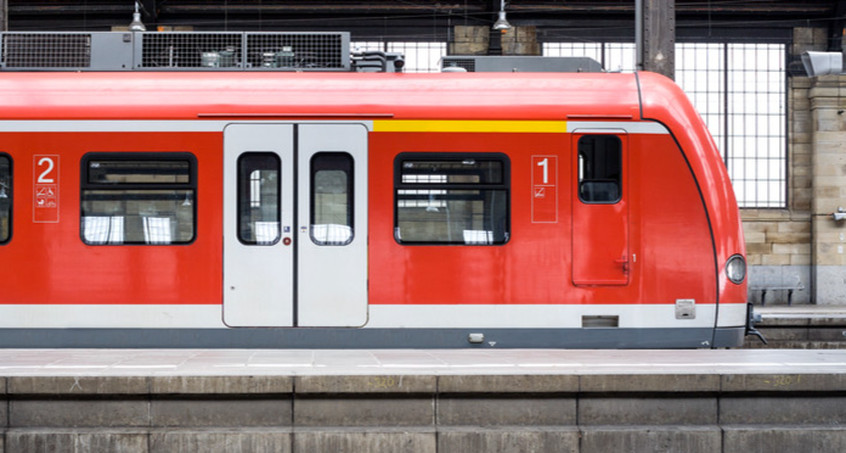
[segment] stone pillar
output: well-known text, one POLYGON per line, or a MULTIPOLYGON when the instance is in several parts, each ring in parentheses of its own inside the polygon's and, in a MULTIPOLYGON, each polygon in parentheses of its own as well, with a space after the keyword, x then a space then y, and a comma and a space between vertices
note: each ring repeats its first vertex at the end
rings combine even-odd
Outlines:
POLYGON ((453 30, 453 41, 449 43, 448 55, 486 55, 488 51, 490 36, 490 28, 486 26, 455 26, 453 30))
POLYGON ((791 56, 797 58, 803 53, 807 51, 826 51, 828 44, 827 29, 815 27, 795 27, 793 30, 793 38, 790 51, 791 56))
POLYGON ((821 76, 811 79, 809 94, 811 116, 813 128, 812 135, 813 189, 812 216, 814 299, 817 304, 846 304, 846 220, 834 221, 832 214, 840 208, 846 209, 846 74, 821 76))
POLYGON ((501 31, 491 31, 488 26, 455 26, 453 30, 453 40, 449 44, 448 55, 489 55, 493 44, 501 45, 501 51, 496 51, 495 55, 541 55, 541 46, 537 39, 537 32, 535 26, 517 27, 501 31), (499 39, 498 43, 490 42, 493 38, 499 39))
MULTIPOLYGON (((789 126, 788 135, 789 142, 788 147, 789 176, 788 185, 789 190, 788 194, 789 208, 793 213, 810 213, 812 201, 812 176, 813 172, 812 163, 813 146, 812 139, 813 124, 810 105, 809 92, 811 85, 811 79, 807 77, 800 77, 796 76, 789 79, 788 98, 788 122, 789 126)), ((804 218, 809 224, 810 218, 804 218)))
POLYGON ((519 27, 513 27, 501 34, 502 55, 541 56, 541 47, 537 40, 537 34, 535 26, 523 26, 519 27))

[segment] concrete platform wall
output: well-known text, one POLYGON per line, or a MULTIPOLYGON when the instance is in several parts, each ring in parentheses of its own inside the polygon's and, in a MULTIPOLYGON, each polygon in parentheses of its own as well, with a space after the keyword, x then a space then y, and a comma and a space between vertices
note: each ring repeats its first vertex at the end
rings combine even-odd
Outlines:
POLYGON ((0 450, 10 452, 164 452, 183 451, 228 452, 404 451, 413 452, 582 452, 637 451, 719 452, 846 451, 846 376, 839 374, 779 375, 658 374, 419 376, 387 375, 370 376, 8 377, 0 380, 0 424, 3 428, 0 450))

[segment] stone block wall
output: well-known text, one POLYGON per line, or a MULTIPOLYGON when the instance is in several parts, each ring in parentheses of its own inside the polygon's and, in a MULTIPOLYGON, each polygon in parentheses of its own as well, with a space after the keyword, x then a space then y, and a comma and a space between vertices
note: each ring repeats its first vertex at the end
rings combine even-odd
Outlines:
MULTIPOLYGON (((788 198, 789 204, 788 209, 742 209, 741 213, 746 242, 749 268, 749 295, 751 302, 760 303, 762 299, 762 288, 799 287, 805 288, 793 292, 792 303, 809 303, 812 299, 812 247, 811 206, 813 197, 812 182, 813 126, 809 96, 811 79, 806 77, 794 77, 789 80, 788 103, 788 198)), ((772 290, 767 293, 766 303, 787 304, 788 290, 772 290)))
MULTIPOLYGON (((846 304, 846 255, 842 252, 846 244, 846 226, 834 222, 830 215, 841 206, 846 207, 846 120, 842 112, 846 98, 846 76, 805 77, 794 76, 789 79, 788 98, 788 209, 745 209, 741 211, 746 240, 749 265, 750 301, 761 302, 761 287, 803 287, 793 293, 793 303, 846 304)), ((795 61, 805 51, 827 51, 828 37, 826 28, 800 27, 794 29, 790 54, 795 61)), ((766 303, 786 303, 788 291, 768 291, 766 303)))
POLYGON ((489 47, 490 32, 488 27, 480 26, 455 26, 453 29, 453 38, 449 45, 449 55, 486 55, 489 47))
POLYGON ((542 55, 541 46, 537 39, 537 29, 533 26, 514 27, 502 31, 491 43, 491 29, 486 26, 453 26, 453 36, 448 49, 450 55, 487 55, 491 47, 501 46, 501 55, 542 55))
MULTIPOLYGON (((742 215, 747 244, 747 254, 750 267, 750 299, 757 302, 761 299, 760 288, 802 286, 803 290, 795 291, 793 301, 799 303, 810 302, 822 305, 846 305, 846 221, 836 221, 832 214, 842 208, 846 211, 846 74, 811 77, 794 77, 790 79, 788 147, 789 177, 789 209, 775 210, 743 210, 742 215)), ((786 302, 788 291, 770 291, 766 302, 786 302)))
POLYGON ((806 51, 826 51, 828 46, 828 32, 827 28, 811 27, 796 27, 793 31, 793 41, 790 50, 790 54, 796 56, 800 55, 806 51))
POLYGON ((530 55, 541 56, 541 44, 537 40, 537 32, 535 26, 524 26, 522 27, 514 27, 510 30, 508 30, 501 34, 502 55, 530 55))
POLYGON ((643 370, 636 374, 571 374, 457 375, 444 374, 382 375, 118 376, 9 376, 0 378, 0 452, 123 452, 127 453, 176 452, 560 452, 585 453, 667 451, 693 453, 768 451, 844 451, 846 447, 845 376, 836 372, 812 374, 752 374, 736 370, 729 374, 664 374, 643 370))

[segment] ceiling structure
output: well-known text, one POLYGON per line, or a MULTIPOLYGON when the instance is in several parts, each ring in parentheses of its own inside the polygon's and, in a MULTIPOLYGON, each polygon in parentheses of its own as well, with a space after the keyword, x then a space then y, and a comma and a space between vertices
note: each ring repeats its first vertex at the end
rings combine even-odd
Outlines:
MULTIPOLYGON (((381 39, 412 41, 448 40, 453 25, 490 25, 495 21, 500 5, 500 0, 214 0, 140 0, 143 21, 148 28, 188 26, 198 31, 330 31, 350 31, 354 40, 381 39)), ((675 0, 677 41, 694 40, 725 39, 757 41, 789 41, 795 26, 824 27, 828 29, 831 50, 839 50, 846 11, 846 0, 675 0)), ((506 7, 508 19, 515 26, 536 26, 540 41, 587 41, 633 39, 634 0, 510 0, 506 7)), ((114 26, 129 25, 134 9, 134 0, 6 0, 8 31, 105 31, 114 26)))

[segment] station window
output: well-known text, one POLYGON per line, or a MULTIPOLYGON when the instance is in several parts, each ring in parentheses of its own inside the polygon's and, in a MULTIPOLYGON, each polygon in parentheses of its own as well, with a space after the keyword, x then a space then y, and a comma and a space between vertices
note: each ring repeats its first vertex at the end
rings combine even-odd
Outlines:
POLYGON ((310 210, 311 240, 318 245, 347 245, 353 240, 353 185, 354 181, 353 164, 353 158, 348 153, 338 152, 322 152, 314 155, 311 160, 311 191, 310 210))
POLYGON ((119 244, 147 244, 158 245, 190 243, 195 238, 196 224, 196 158, 190 153, 92 153, 83 156, 81 174, 81 237, 86 244, 96 245, 119 244))
POLYGON ((8 242, 11 236, 12 202, 12 163, 10 158, 6 155, 0 155, 0 244, 4 244, 8 242))
POLYGON ((617 202, 621 199, 622 191, 622 145, 619 137, 612 135, 585 135, 578 140, 578 155, 579 159, 578 178, 579 197, 582 202, 589 203, 601 203, 612 204, 617 202))
POLYGON ((256 153, 244 153, 238 160, 238 236, 240 241, 246 244, 255 245, 271 245, 279 241, 280 235, 280 178, 281 164, 278 156, 273 153, 256 153))
POLYGON ((412 244, 496 245, 505 243, 509 237, 509 195, 510 167, 507 156, 496 153, 402 153, 395 159, 395 238, 401 244, 412 244))

